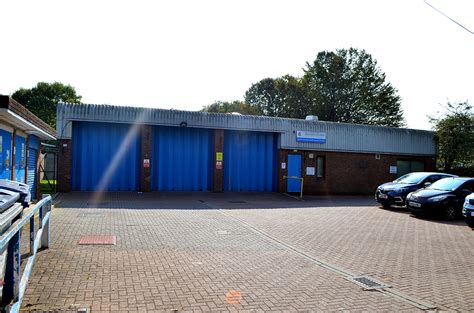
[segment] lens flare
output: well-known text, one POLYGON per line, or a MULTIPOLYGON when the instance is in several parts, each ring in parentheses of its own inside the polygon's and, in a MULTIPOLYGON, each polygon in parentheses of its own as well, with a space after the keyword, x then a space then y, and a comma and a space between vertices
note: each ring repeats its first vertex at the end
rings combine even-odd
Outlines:
POLYGON ((121 144, 113 158, 110 162, 109 165, 103 173, 94 193, 91 200, 91 205, 96 205, 100 203, 107 188, 118 166, 125 156, 134 140, 140 133, 141 127, 148 116, 150 110, 143 109, 137 117, 127 133, 126 137, 121 144))

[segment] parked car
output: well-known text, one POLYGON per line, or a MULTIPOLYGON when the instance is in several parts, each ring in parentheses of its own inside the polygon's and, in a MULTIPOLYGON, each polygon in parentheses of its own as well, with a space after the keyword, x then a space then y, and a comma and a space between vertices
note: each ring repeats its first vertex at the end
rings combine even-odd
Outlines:
POLYGON ((472 193, 472 194, 466 197, 465 200, 462 212, 466 223, 471 227, 474 228, 474 193, 472 193))
POLYGON ((456 177, 455 175, 445 174, 446 173, 423 172, 413 172, 402 176, 394 181, 380 185, 375 192, 375 200, 380 203, 383 207, 388 208, 393 205, 404 206, 406 197, 409 193, 428 186, 439 179, 450 177, 456 177))
POLYGON ((447 220, 453 220, 457 216, 461 216, 462 209, 466 196, 474 192, 474 178, 460 177, 456 177, 452 178, 445 178, 437 181, 426 188, 418 190, 409 194, 406 199, 407 207, 415 216, 425 215, 440 214, 447 220))

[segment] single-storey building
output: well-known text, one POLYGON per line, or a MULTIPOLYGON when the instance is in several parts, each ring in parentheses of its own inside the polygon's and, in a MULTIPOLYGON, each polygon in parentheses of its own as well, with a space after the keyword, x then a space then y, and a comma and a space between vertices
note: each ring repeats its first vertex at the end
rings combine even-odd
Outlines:
POLYGON ((314 117, 307 120, 228 114, 86 104, 59 104, 57 108, 57 133, 60 140, 58 184, 59 191, 177 191, 252 192, 299 192, 300 181, 292 177, 304 178, 304 194, 371 194, 379 184, 392 180, 405 173, 413 171, 435 171, 436 146, 433 132, 428 131, 319 121, 314 117))
POLYGON ((39 187, 39 164, 38 160, 41 150, 40 142, 47 140, 56 140, 56 131, 16 101, 8 96, 0 95, 0 179, 8 179, 28 184, 30 188, 32 199, 39 198, 40 194, 39 187))

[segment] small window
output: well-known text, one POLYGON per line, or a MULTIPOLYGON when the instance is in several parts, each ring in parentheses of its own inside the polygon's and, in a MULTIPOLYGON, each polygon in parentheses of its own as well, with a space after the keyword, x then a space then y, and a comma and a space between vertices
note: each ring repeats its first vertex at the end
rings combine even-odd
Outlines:
POLYGON ((316 177, 319 178, 324 178, 325 172, 324 174, 325 166, 325 158, 321 156, 318 156, 316 162, 317 167, 316 170, 316 177))

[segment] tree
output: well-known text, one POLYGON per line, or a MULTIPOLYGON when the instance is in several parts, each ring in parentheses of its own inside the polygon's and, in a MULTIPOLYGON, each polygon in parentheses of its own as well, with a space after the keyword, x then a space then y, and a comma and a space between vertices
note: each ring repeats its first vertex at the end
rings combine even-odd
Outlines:
POLYGON ((13 93, 12 97, 41 119, 54 128, 56 127, 56 108, 58 103, 61 102, 80 103, 82 97, 78 95, 73 87, 69 85, 65 85, 59 82, 50 83, 44 82, 39 82, 36 86, 30 89, 21 88, 13 93))
POLYGON ((245 102, 251 106, 256 108, 262 115, 278 117, 282 117, 303 118, 307 115, 309 108, 304 89, 301 83, 301 80, 290 75, 286 75, 275 79, 271 78, 266 78, 252 85, 245 93, 245 102))
POLYGON ((203 107, 202 112, 226 113, 230 113, 235 112, 240 113, 246 115, 260 115, 256 108, 249 105, 241 101, 236 100, 231 102, 221 101, 217 101, 207 106, 203 107))
POLYGON ((445 112, 441 117, 435 118, 431 117, 430 119, 435 131, 438 144, 438 162, 442 170, 449 172, 453 172, 461 174, 470 172, 470 175, 474 175, 474 112, 473 108, 468 102, 452 103, 448 102, 445 108, 445 112))
POLYGON ((318 53, 315 61, 311 64, 307 63, 302 82, 306 90, 306 95, 310 102, 311 114, 317 115, 323 120, 341 122, 400 127, 404 125, 403 113, 397 91, 390 83, 386 81, 386 77, 370 54, 362 50, 351 48, 338 50, 331 52, 326 51, 318 53))

